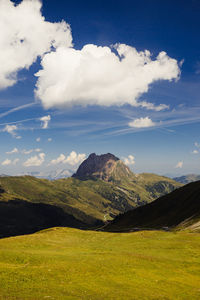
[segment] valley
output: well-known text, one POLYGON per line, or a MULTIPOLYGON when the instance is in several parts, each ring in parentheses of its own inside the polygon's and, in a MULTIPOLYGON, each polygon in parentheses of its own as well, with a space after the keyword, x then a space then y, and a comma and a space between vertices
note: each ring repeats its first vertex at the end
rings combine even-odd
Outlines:
POLYGON ((200 182, 194 182, 184 186, 180 183, 166 177, 148 173, 135 174, 122 162, 111 154, 99 155, 93 154, 80 165, 77 171, 72 177, 52 181, 31 176, 1 176, 0 182, 0 299, 17 300, 63 299, 70 300, 83 299, 87 300, 156 299, 199 299, 200 295, 199 285, 200 271, 200 211, 199 200, 200 182))
POLYGON ((110 221, 118 215, 140 206, 147 204, 183 185, 166 177, 148 173, 139 174, 135 174, 121 161, 113 155, 108 153, 100 156, 92 154, 81 164, 76 174, 72 177, 51 181, 30 176, 0 177, 0 212, 2 223, 0 230, 0 237, 27 233, 31 233, 41 229, 48 228, 54 226, 65 226, 81 228, 92 228, 103 224, 110 221), (41 205, 40 212, 40 218, 38 218, 38 210, 41 205), (55 216, 52 222, 52 213, 55 212, 55 216), (29 217, 32 222, 27 222, 29 217), (23 217, 25 211, 26 218, 23 217), (17 207, 16 203, 20 204, 17 207))

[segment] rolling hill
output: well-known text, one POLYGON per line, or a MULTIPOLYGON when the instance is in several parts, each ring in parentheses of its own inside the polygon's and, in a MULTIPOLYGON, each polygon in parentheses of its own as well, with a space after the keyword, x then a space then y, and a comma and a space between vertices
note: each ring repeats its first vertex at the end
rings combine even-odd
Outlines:
POLYGON ((130 233, 116 233, 78 230, 78 229, 56 227, 29 235, 0 239, 0 300, 39 300, 43 299, 66 300, 126 300, 134 299, 141 300, 170 300, 175 299, 184 300, 188 299, 199 300, 200 296, 199 284, 200 272, 200 235, 195 233, 179 232, 175 233, 159 231, 146 231, 130 233))
POLYGON ((89 227, 99 226, 105 222, 111 220, 120 213, 123 213, 129 210, 153 201, 160 196, 168 193, 182 185, 176 182, 171 179, 153 174, 134 174, 130 170, 123 162, 110 153, 102 155, 91 154, 80 166, 76 173, 70 178, 51 181, 44 179, 40 179, 30 176, 0 177, 0 206, 4 212, 4 228, 0 234, 9 236, 11 233, 16 234, 13 229, 21 215, 21 219, 20 235, 23 231, 27 234, 27 228, 28 220, 24 221, 23 227, 23 214, 20 214, 20 208, 25 211, 28 216, 30 213, 31 224, 29 232, 33 232, 40 229, 51 227, 50 216, 53 210, 58 217, 54 219, 52 226, 89 227), (36 213, 39 208, 39 204, 42 205, 40 217, 40 223, 36 213), (30 203, 35 205, 29 205, 30 203))
POLYGON ((104 227, 104 230, 113 231, 132 231, 140 229, 166 229, 164 230, 175 229, 179 230, 182 229, 189 229, 193 231, 200 231, 200 181, 198 181, 184 186, 158 199, 153 202, 146 205, 127 212, 116 217, 111 223, 104 227))

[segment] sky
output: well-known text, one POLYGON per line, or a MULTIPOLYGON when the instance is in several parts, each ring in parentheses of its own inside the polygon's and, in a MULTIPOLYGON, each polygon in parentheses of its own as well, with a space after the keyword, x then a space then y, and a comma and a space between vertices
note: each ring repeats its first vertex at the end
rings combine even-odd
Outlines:
POLYGON ((171 176, 176 176, 191 173, 199 174, 200 156, 200 49, 199 29, 200 25, 200 2, 196 0, 162 0, 121 1, 115 0, 100 1, 78 0, 71 1, 35 0, 26 0, 20 1, 0 0, 0 140, 0 174, 17 175, 32 172, 49 172, 65 169, 73 173, 81 162, 91 153, 101 154, 111 152, 121 159, 136 173, 149 172, 171 176))

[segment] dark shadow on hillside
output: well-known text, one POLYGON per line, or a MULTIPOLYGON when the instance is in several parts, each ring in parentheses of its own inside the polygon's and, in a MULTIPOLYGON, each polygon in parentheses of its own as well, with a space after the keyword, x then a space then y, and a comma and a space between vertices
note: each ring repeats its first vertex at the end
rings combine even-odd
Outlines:
POLYGON ((118 215, 115 219, 108 224, 102 227, 104 231, 119 232, 124 232, 141 230, 152 229, 172 229, 177 226, 183 222, 192 222, 200 219, 200 181, 188 184, 150 203, 145 205, 129 211, 123 214, 118 215))
POLYGON ((61 208, 51 205, 39 203, 32 203, 25 201, 16 199, 6 202, 0 201, 0 238, 28 234, 33 233, 40 230, 58 226, 69 227, 83 229, 88 229, 89 226, 76 219, 75 217, 65 212, 61 208))

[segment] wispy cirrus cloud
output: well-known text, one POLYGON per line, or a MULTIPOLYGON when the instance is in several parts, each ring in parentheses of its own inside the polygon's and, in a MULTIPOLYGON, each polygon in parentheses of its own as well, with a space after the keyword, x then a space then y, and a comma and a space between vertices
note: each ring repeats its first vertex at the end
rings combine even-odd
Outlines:
POLYGON ((161 112, 162 111, 157 112, 153 112, 149 115, 149 119, 153 120, 154 126, 140 127, 136 127, 128 125, 136 119, 143 119, 147 116, 138 117, 138 115, 144 115, 144 112, 139 111, 139 112, 129 109, 121 108, 119 111, 123 119, 124 116, 124 121, 122 121, 118 124, 118 128, 116 130, 113 125, 113 130, 104 133, 105 137, 107 134, 108 136, 112 135, 114 136, 128 134, 140 131, 157 130, 161 129, 174 133, 174 130, 170 129, 166 129, 169 127, 173 127, 183 125, 196 123, 200 122, 200 107, 188 107, 182 106, 184 107, 178 107, 177 109, 173 109, 169 111, 161 112), (127 120, 128 118, 129 122, 127 120))
POLYGON ((39 103, 35 102, 31 102, 33 103, 30 103, 18 106, 19 107, 15 107, 5 112, 1 113, 0 114, 0 118, 2 118, 8 115, 17 111, 23 110, 33 106, 39 103))

